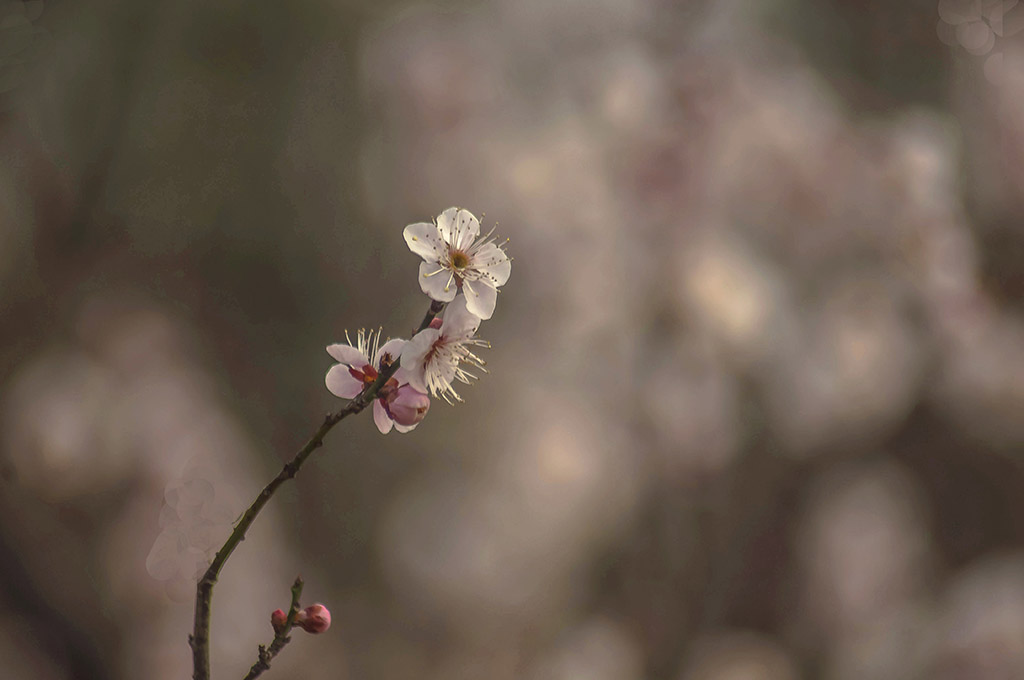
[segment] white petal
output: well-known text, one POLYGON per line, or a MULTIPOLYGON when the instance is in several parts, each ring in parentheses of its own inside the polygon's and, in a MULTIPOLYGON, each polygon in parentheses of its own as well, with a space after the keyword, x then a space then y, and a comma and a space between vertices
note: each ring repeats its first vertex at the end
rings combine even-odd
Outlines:
POLYGON ((399 383, 399 386, 409 383, 409 376, 411 372, 406 368, 404 366, 400 366, 396 371, 392 377, 399 383))
POLYGON ((421 262, 419 269, 419 279, 422 291, 434 300, 444 302, 452 301, 457 293, 457 287, 448 271, 436 272, 439 268, 436 263, 421 262))
POLYGON ((464 250, 468 249, 479 235, 480 231, 480 222, 470 211, 453 207, 444 211, 436 220, 438 230, 442 239, 456 248, 464 250))
POLYGON ((481 319, 467 310, 466 296, 464 294, 459 296, 446 307, 440 333, 447 337, 470 337, 475 333, 479 326, 481 319))
POLYGON ((389 433, 394 423, 389 416, 388 416, 384 407, 379 399, 375 399, 373 405, 373 415, 374 421, 379 431, 383 434, 389 433))
POLYGON ((456 248, 463 250, 468 250, 480 234, 480 224, 478 219, 470 212, 464 209, 459 209, 455 216, 454 221, 452 238, 449 242, 453 244, 456 248))
MULTIPOLYGON (((440 391, 443 391, 443 387, 450 385, 456 374, 456 363, 449 361, 432 360, 427 367, 427 372, 431 373, 435 378, 439 378, 445 384, 440 391)), ((435 391, 434 396, 438 396, 439 392, 435 391)))
POLYGON ((419 423, 414 424, 410 426, 404 426, 396 422, 394 426, 397 431, 401 433, 406 433, 413 430, 417 427, 419 423))
POLYGON ((488 243, 473 254, 471 266, 496 287, 503 285, 508 281, 510 275, 511 261, 500 247, 494 243, 488 243))
POLYGON ((392 363, 400 357, 403 348, 406 343, 404 339, 395 338, 389 340, 379 348, 374 358, 373 365, 375 367, 380 368, 380 363, 382 358, 385 354, 389 355, 392 363))
POLYGON ((490 319, 496 306, 497 293, 496 289, 481 281, 476 281, 472 282, 464 282, 464 296, 466 300, 466 307, 469 312, 483 320, 490 319))
POLYGON ((413 372, 408 375, 408 384, 412 386, 413 388, 429 394, 429 390, 426 384, 424 371, 421 370, 417 372, 413 372))
POLYGON ((401 356, 401 367, 409 371, 416 372, 422 369, 423 359, 433 344, 437 339, 440 333, 439 329, 427 328, 414 335, 404 346, 401 356))
POLYGON ((442 212, 436 219, 436 224, 439 235, 447 244, 453 244, 452 236, 456 222, 456 215, 459 209, 454 207, 451 207, 442 212))
POLYGON ((447 249, 440 236, 437 226, 431 223, 417 223, 406 226, 403 233, 408 246, 412 252, 422 257, 425 261, 434 262, 441 260, 447 249))
POLYGON ((405 344, 401 357, 401 370, 405 372, 403 377, 416 389, 424 393, 428 392, 424 377, 424 360, 432 345, 438 338, 440 331, 432 328, 427 328, 417 334, 405 344))
POLYGON ((342 398, 351 399, 358 395, 363 389, 363 383, 351 375, 347 366, 342 364, 338 364, 331 367, 325 377, 325 383, 328 390, 334 395, 342 398))
POLYGON ((355 368, 360 369, 369 364, 369 358, 357 349, 346 344, 332 344, 326 348, 327 352, 338 362, 355 368))

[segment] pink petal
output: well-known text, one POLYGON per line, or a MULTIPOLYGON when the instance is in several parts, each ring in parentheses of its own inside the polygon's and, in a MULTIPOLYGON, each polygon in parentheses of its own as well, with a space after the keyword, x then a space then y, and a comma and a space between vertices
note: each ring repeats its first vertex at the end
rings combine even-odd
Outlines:
POLYGON ((388 400, 388 412, 397 425, 410 426, 422 421, 428 413, 430 406, 430 400, 427 394, 418 391, 410 385, 404 385, 388 400))
POLYGON ((392 363, 400 357, 403 348, 406 343, 405 339, 395 338, 388 341, 379 348, 374 358, 373 366, 379 369, 381 360, 385 355, 389 355, 392 363))
POLYGON ((363 383, 352 376, 347 366, 342 364, 338 364, 331 367, 327 373, 325 379, 325 383, 328 390, 334 395, 342 398, 351 399, 358 395, 363 389, 363 383))
POLYGON ((392 428, 394 423, 387 414, 384 407, 379 399, 375 399, 373 405, 373 415, 374 421, 379 431, 383 434, 389 433, 392 428))
POLYGON ((360 369, 369 364, 369 358, 357 349, 346 344, 333 344, 326 347, 327 352, 338 362, 355 368, 360 369))

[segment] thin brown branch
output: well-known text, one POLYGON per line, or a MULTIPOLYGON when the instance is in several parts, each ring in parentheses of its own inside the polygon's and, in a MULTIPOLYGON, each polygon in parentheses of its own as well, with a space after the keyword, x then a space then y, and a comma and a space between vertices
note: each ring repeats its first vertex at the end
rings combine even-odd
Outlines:
MULTIPOLYGON (((340 410, 326 416, 323 422, 311 438, 282 469, 274 479, 266 485, 242 516, 197 585, 196 601, 193 633, 188 637, 193 653, 193 680, 210 680, 210 623, 213 588, 225 563, 241 541, 261 510, 281 485, 294 477, 311 454, 323 444, 323 439, 334 426, 347 417, 360 412, 370 405, 377 394, 398 369, 400 363, 396 361, 381 370, 376 380, 340 410)), ((415 333, 426 328, 443 307, 443 303, 432 301, 429 309, 415 333)))

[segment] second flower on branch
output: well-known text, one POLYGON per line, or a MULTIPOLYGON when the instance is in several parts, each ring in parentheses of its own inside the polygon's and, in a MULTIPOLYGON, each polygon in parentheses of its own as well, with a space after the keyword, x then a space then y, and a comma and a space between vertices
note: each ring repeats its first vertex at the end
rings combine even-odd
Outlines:
MULTIPOLYGON (((359 395, 366 387, 374 382, 382 369, 397 362, 406 343, 404 339, 390 339, 380 346, 381 332, 360 330, 354 345, 346 332, 347 344, 332 344, 325 349, 339 363, 329 369, 325 379, 326 386, 335 396, 351 399, 359 395)), ((395 374, 379 391, 373 405, 374 422, 381 433, 387 434, 393 427, 402 433, 410 431, 424 418, 430 406, 430 398, 422 391, 418 391, 409 386, 408 372, 399 367, 395 374)))

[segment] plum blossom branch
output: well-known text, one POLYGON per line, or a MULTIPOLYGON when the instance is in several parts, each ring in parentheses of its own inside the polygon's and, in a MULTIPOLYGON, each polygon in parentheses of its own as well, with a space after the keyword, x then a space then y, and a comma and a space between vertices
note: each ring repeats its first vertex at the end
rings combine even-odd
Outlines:
MULTIPOLYGON (((448 208, 432 222, 407 225, 403 234, 412 253, 421 256, 420 287, 433 301, 411 340, 389 339, 381 346, 381 331, 359 331, 355 345, 346 332, 347 344, 336 343, 325 348, 338 363, 330 368, 324 380, 328 391, 350 401, 340 410, 328 414, 311 438, 257 495, 197 583, 194 628, 188 639, 193 653, 193 680, 210 680, 210 625, 213 589, 223 567, 260 512, 280 486, 294 477, 331 429, 342 420, 373 405, 374 422, 383 435, 393 428, 406 434, 422 421, 430 407, 428 392, 449 402, 462 400, 450 383, 455 380, 468 384, 477 377, 462 365, 486 372, 483 360, 473 353, 472 347, 489 347, 489 343, 475 336, 481 321, 492 317, 499 288, 509 280, 511 259, 489 233, 480 238, 480 223, 471 212, 458 208, 448 208), (442 320, 435 318, 447 304, 451 303, 442 320)), ((259 656, 245 680, 259 676, 288 642, 288 633, 295 624, 312 633, 324 632, 330 625, 330 612, 319 603, 298 611, 302 582, 298 578, 292 589, 292 602, 288 615, 278 609, 271 616, 276 636, 269 647, 259 646, 259 656)))
MULTIPOLYGON (((242 540, 259 513, 281 485, 295 476, 306 460, 316 449, 322 446, 324 437, 334 426, 347 417, 360 412, 373 402, 378 392, 398 370, 400 362, 396 361, 383 367, 376 379, 365 388, 343 408, 326 416, 323 422, 310 439, 281 470, 276 477, 263 488, 239 520, 234 529, 197 584, 196 600, 193 633, 188 637, 193 654, 193 680, 210 680, 210 623, 213 588, 225 563, 242 540)), ((443 302, 433 300, 416 333, 426 329, 444 306, 443 302)))

